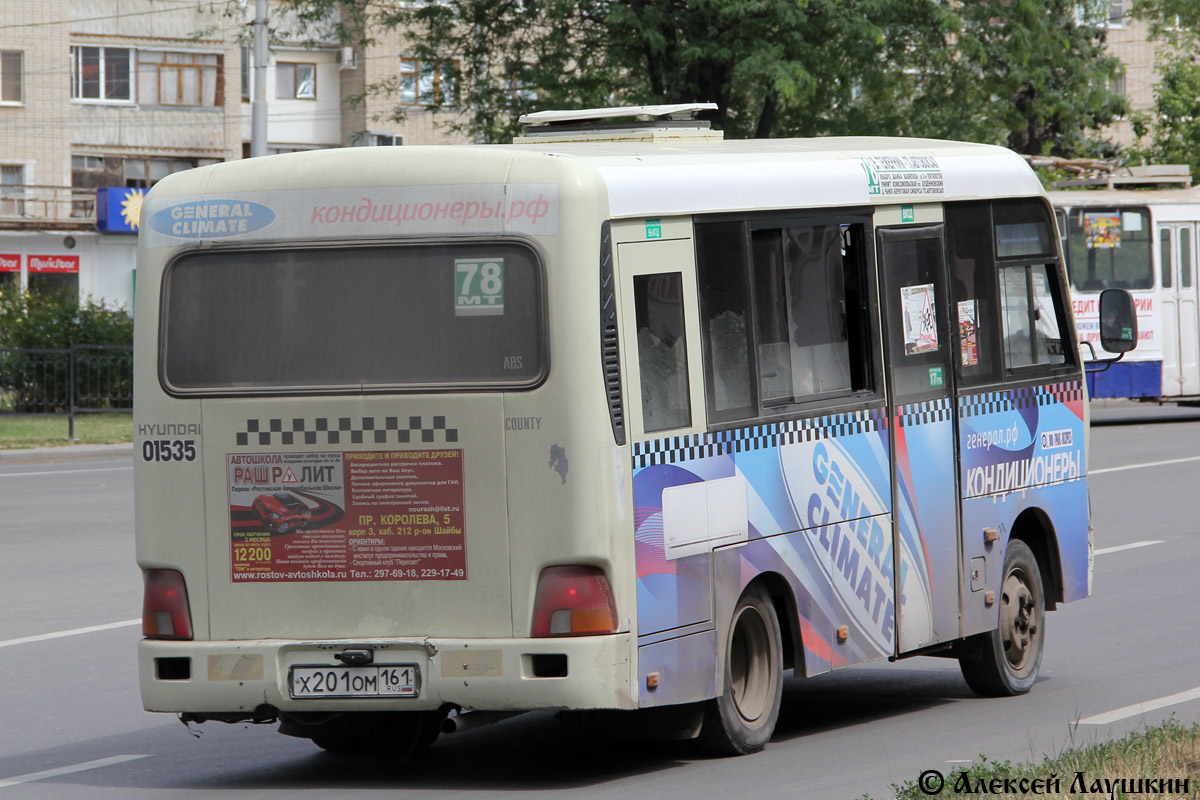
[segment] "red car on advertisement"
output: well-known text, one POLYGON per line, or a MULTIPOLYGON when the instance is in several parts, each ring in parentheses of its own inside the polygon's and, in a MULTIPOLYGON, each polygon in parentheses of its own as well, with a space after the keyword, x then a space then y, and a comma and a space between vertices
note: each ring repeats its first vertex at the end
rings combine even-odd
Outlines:
POLYGON ((302 529, 311 519, 311 509, 305 502, 290 492, 279 492, 261 495, 252 503, 252 509, 268 530, 274 533, 281 534, 302 529))

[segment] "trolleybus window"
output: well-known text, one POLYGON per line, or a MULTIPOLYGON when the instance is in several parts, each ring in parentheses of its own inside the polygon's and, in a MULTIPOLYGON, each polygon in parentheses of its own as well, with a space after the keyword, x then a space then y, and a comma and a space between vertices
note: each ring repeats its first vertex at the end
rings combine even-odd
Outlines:
POLYGON ((1071 283, 1078 291, 1097 292, 1107 288, 1146 289, 1153 287, 1151 249, 1151 230, 1148 212, 1144 209, 1125 209, 1087 207, 1071 209, 1067 215, 1068 258, 1071 283))
POLYGON ((529 247, 509 241, 471 244, 208 251, 187 253, 169 268, 164 289, 162 375, 165 386, 179 393, 227 393, 273 391, 467 388, 536 385, 545 371, 541 283, 536 255, 529 247))

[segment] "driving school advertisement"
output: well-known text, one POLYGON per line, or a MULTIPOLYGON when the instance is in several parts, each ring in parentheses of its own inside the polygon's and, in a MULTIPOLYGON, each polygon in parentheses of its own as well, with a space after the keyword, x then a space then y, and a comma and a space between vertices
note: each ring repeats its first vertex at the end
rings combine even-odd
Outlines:
POLYGON ((461 580, 466 578, 462 449, 313 453, 226 454, 229 486, 232 578, 233 582, 461 580))

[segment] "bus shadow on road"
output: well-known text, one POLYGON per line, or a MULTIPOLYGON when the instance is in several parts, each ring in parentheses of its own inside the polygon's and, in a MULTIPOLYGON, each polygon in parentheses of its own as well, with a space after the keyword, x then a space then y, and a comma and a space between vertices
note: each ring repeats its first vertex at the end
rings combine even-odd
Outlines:
POLYGON ((784 685, 783 702, 773 741, 778 742, 834 730, 979 698, 966 684, 952 661, 941 668, 907 669, 892 666, 855 668, 812 677, 787 680, 784 685))

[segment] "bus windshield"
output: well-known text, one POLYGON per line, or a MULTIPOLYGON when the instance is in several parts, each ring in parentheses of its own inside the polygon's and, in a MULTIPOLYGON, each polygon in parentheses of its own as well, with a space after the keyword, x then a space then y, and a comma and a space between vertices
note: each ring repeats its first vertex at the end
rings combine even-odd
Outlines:
POLYGON ((1142 209, 1073 208, 1067 212, 1067 236, 1066 249, 1071 285, 1080 292, 1097 292, 1109 288, 1132 289, 1151 289, 1154 283, 1151 249, 1151 233, 1148 210, 1142 209))

